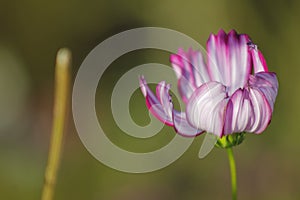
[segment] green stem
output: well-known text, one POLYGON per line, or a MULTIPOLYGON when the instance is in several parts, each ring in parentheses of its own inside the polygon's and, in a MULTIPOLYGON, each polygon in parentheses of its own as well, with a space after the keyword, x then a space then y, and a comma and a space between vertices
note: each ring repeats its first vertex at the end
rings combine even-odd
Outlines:
POLYGON ((65 127, 66 123, 67 114, 69 99, 70 73, 71 59, 71 54, 69 50, 65 49, 61 49, 58 53, 56 58, 55 79, 55 88, 53 116, 53 121, 51 139, 50 145, 47 165, 45 174, 45 178, 41 200, 51 200, 53 199, 56 182, 57 176, 57 172, 59 167, 62 148, 64 132, 65 127))
POLYGON ((228 157, 229 161, 231 176, 232 195, 232 200, 237 200, 237 183, 236 168, 235 161, 232 148, 227 148, 228 157))

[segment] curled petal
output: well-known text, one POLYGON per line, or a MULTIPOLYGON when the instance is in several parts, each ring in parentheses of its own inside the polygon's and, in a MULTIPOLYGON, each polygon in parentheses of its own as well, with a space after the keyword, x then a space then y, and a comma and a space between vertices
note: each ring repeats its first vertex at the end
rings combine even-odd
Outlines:
POLYGON ((260 72, 258 73, 257 73, 253 76, 250 77, 249 82, 249 86, 255 88, 259 90, 263 93, 269 104, 273 112, 273 110, 275 101, 278 91, 278 82, 276 74, 272 72, 260 72))
POLYGON ((146 101, 146 104, 151 113, 158 119, 164 123, 170 126, 173 126, 172 113, 171 111, 170 113, 170 108, 172 111, 172 106, 170 101, 167 101, 168 98, 170 98, 168 93, 169 87, 169 86, 165 87, 165 83, 163 82, 159 83, 158 87, 157 88, 157 95, 155 96, 148 86, 146 81, 143 76, 141 77, 140 78, 140 87, 142 92, 145 97, 146 101))
POLYGON ((164 110, 164 111, 168 117, 168 119, 171 119, 173 106, 172 103, 172 101, 170 95, 169 96, 170 85, 165 83, 165 81, 163 81, 159 83, 156 88, 156 95, 158 99, 164 110))
POLYGON ((205 131, 196 128, 190 125, 186 118, 186 113, 182 112, 179 112, 175 110, 173 110, 173 117, 174 127, 177 133, 178 133, 181 135, 188 137, 194 137, 198 135, 199 135, 205 131))
POLYGON ((197 129, 205 130, 216 135, 221 137, 223 134, 224 119, 225 109, 227 104, 227 100, 226 87, 220 83, 216 82, 209 82, 204 84, 195 90, 187 105, 186 111, 187 117, 188 122, 193 126, 199 128, 197 129))
POLYGON ((174 110, 169 93, 170 85, 164 83, 166 82, 161 82, 157 85, 156 90, 156 94, 155 96, 148 86, 144 77, 140 77, 140 85, 142 92, 146 99, 146 104, 151 113, 158 119, 167 125, 174 126, 175 130, 180 134, 184 136, 191 137, 201 134, 203 131, 193 127, 186 121, 185 113, 174 110))

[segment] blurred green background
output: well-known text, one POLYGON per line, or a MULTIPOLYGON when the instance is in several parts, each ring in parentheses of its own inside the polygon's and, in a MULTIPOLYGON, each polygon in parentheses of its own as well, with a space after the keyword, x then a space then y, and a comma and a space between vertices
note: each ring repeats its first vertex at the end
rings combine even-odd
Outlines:
MULTIPOLYGON (((272 122, 266 131, 260 136, 248 134, 243 144, 234 149, 238 168, 238 179, 239 199, 300 199, 300 190, 299 127, 300 100, 299 87, 300 60, 298 55, 300 42, 300 2, 296 0, 280 1, 237 0, 211 1, 173 1, 169 0, 157 1, 78 1, 40 1, 34 0, 20 1, 0 1, 0 162, 0 199, 7 200, 15 199, 32 200, 40 198, 47 158, 52 119, 55 54, 60 47, 69 47, 73 54, 73 78, 82 61, 93 48, 108 37, 127 29, 145 26, 155 26, 169 28, 185 33, 204 45, 210 33, 216 33, 221 27, 226 31, 234 29, 241 33, 247 33, 259 47, 265 56, 270 70, 277 73, 280 85, 272 122)), ((80 141, 70 114, 69 127, 65 140, 63 156, 57 184, 55 199, 60 200, 72 199, 145 200, 159 200, 231 199, 229 170, 226 152, 220 149, 214 149, 209 156, 202 160, 198 160, 198 152, 204 136, 198 136, 185 155, 168 167, 158 171, 146 174, 128 174, 116 171, 105 166, 91 156, 80 141)), ((127 54, 118 59, 105 73, 104 77, 100 82, 105 88, 97 93, 97 109, 102 119, 101 123, 113 142, 130 150, 142 151, 160 147, 167 143, 175 134, 172 128, 166 126, 158 136, 145 140, 132 139, 115 126, 110 110, 110 96, 113 86, 121 75, 134 66, 149 62, 168 63, 168 53, 152 50, 145 50, 127 54)), ((140 124, 146 124, 148 119, 144 101, 141 93, 137 90, 132 99, 131 107, 133 118, 140 124)))

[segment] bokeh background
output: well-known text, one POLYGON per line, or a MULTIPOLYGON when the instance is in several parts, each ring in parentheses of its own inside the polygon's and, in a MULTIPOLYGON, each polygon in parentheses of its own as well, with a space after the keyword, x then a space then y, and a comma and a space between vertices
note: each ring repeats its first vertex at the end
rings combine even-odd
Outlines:
MULTIPOLYGON (((185 33, 204 45, 210 33, 216 33, 221 27, 226 31, 234 29, 241 33, 247 33, 259 47, 265 56, 270 70, 277 73, 280 85, 279 92, 271 125, 261 136, 248 134, 244 143, 234 149, 237 161, 239 198, 244 200, 251 199, 300 199, 300 161, 299 157, 300 147, 299 121, 300 105, 299 83, 300 63, 299 53, 300 17, 300 2, 296 0, 278 1, 239 0, 209 1, 173 1, 169 0, 159 1, 78 1, 40 1, 34 0, 20 1, 0 1, 0 199, 7 200, 21 199, 32 200, 40 198, 47 158, 51 128, 52 118, 54 80, 54 65, 56 52, 61 47, 69 47, 73 54, 73 78, 82 61, 93 48, 108 37, 127 29, 145 26, 155 26, 169 28, 185 33)), ((113 200, 161 200, 230 199, 231 190, 228 164, 226 151, 215 148, 208 157, 202 160, 198 159, 198 152, 204 136, 199 136, 185 154, 173 164, 161 170, 146 174, 128 174, 116 171, 105 166, 91 156, 81 142, 74 127, 72 115, 70 115, 68 130, 65 140, 63 156, 59 173, 55 199, 60 200, 102 199, 113 200)), ((154 50, 145 50, 129 53, 119 58, 108 68, 99 84, 102 88, 97 93, 97 109, 103 126, 112 141, 125 149, 142 152, 151 149, 156 149, 167 143, 175 134, 172 128, 166 127, 155 137, 145 140, 133 139, 126 135, 115 125, 109 108, 112 89, 119 77, 134 66, 149 62, 168 63, 168 53, 154 50)), ((140 124, 147 124, 148 119, 143 97, 137 90, 131 100, 132 117, 140 124)))

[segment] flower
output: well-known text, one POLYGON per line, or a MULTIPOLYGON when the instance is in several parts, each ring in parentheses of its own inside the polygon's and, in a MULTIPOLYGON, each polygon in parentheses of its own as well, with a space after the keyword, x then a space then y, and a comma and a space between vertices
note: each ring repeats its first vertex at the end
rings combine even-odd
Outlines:
POLYGON ((156 88, 156 96, 149 88, 144 77, 140 76, 140 84, 141 90, 146 100, 146 104, 152 114, 164 123, 175 128, 176 132, 185 136, 195 136, 204 132, 208 132, 220 137, 235 133, 249 132, 258 134, 263 132, 267 127, 271 120, 274 105, 278 90, 278 82, 275 72, 269 72, 265 59, 262 54, 255 44, 251 41, 249 36, 245 34, 237 34, 234 29, 227 34, 221 29, 217 35, 211 34, 207 42, 207 56, 206 60, 201 52, 190 49, 186 52, 182 49, 179 49, 177 54, 170 55, 170 60, 173 68, 178 79, 178 89, 182 99, 186 106, 186 112, 181 112, 174 109, 169 93, 170 85, 163 81, 158 84, 156 88))

